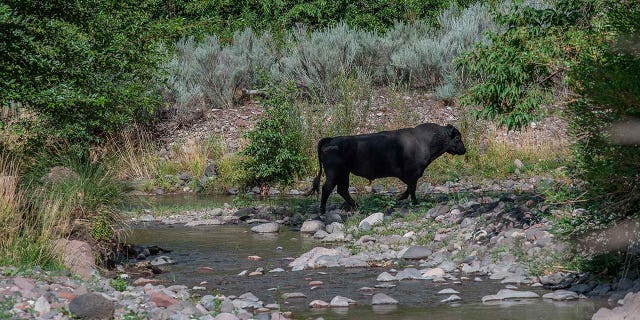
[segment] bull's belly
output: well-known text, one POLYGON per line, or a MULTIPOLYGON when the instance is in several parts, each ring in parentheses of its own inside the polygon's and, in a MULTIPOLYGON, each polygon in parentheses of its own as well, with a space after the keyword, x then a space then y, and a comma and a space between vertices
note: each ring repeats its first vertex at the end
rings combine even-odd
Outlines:
POLYGON ((395 177, 400 178, 401 173, 394 170, 376 171, 378 172, 371 171, 355 170, 351 170, 351 173, 357 176, 362 177, 369 180, 374 180, 374 179, 390 177, 395 177))

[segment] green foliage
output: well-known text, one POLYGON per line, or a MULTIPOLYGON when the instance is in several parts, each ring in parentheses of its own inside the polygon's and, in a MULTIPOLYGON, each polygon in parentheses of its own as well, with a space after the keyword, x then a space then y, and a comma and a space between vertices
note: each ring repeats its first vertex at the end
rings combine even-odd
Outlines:
POLYGON ((297 176, 301 174, 309 161, 303 152, 303 129, 298 107, 292 103, 291 90, 279 91, 275 88, 268 101, 266 101, 268 107, 263 118, 256 124, 255 128, 246 134, 249 143, 242 152, 249 160, 246 167, 248 172, 262 185, 268 185, 274 183, 291 184, 297 176))
POLYGON ((358 210, 362 213, 382 212, 385 213, 396 205, 396 200, 394 195, 373 195, 361 198, 358 202, 359 206, 358 210))
POLYGON ((128 284, 126 280, 121 278, 118 278, 114 279, 110 279, 109 282, 110 286, 114 288, 116 291, 120 291, 121 292, 126 290, 128 284))
POLYGON ((596 42, 594 50, 581 55, 579 61, 570 73, 572 85, 580 96, 568 106, 572 134, 579 138, 574 145, 577 167, 580 175, 588 184, 589 196, 597 205, 597 211, 609 221, 616 220, 629 215, 637 215, 640 211, 640 147, 637 141, 638 137, 628 136, 626 129, 616 129, 616 126, 622 126, 628 121, 640 121, 640 53, 632 48, 640 43, 640 3, 626 4, 610 0, 606 5, 605 28, 604 32, 617 35, 613 40, 596 42), (635 139, 636 142, 624 142, 627 138, 635 139))
POLYGON ((542 116, 546 112, 544 105, 550 103, 557 89, 562 85, 562 76, 574 61, 576 53, 588 44, 583 34, 591 28, 590 23, 596 12, 592 4, 595 0, 561 0, 552 7, 534 7, 530 5, 516 5, 504 15, 499 15, 499 19, 506 31, 493 34, 488 45, 479 47, 460 58, 459 65, 467 74, 467 79, 475 79, 461 101, 464 105, 480 108, 475 111, 478 117, 495 120, 510 129, 522 127, 542 116))
POLYGON ((466 6, 474 2, 473 0, 428 0, 424 1, 408 0, 374 0, 334 1, 314 0, 310 1, 292 0, 250 0, 241 2, 227 1, 209 1, 205 0, 189 1, 172 1, 170 5, 157 5, 155 15, 173 17, 185 22, 183 26, 185 33, 196 35, 218 34, 223 39, 227 40, 231 39, 234 33, 249 27, 261 31, 270 31, 276 34, 282 34, 300 24, 308 25, 312 30, 334 25, 342 20, 350 26, 371 31, 384 31, 393 26, 396 21, 414 21, 418 19, 423 19, 435 24, 435 19, 440 11, 452 4, 466 6))
POLYGON ((16 105, 24 108, 21 124, 12 129, 36 133, 31 142, 32 151, 48 140, 63 140, 83 148, 107 132, 113 132, 136 120, 149 116, 160 103, 159 95, 155 91, 158 85, 157 66, 162 56, 158 41, 163 34, 163 26, 153 19, 148 10, 151 2, 129 1, 96 1, 80 2, 15 0, 4 2, 0 7, 0 25, 2 30, 0 38, 0 106, 16 105))

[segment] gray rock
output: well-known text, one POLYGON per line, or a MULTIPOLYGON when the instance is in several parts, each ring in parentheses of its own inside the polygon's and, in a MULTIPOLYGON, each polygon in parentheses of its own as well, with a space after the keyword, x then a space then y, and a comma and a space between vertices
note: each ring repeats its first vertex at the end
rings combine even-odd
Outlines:
POLYGON ((573 284, 569 289, 569 291, 573 291, 579 293, 579 294, 583 294, 591 290, 595 287, 595 284, 573 284))
POLYGON ((341 242, 347 240, 343 231, 335 231, 335 232, 327 234, 323 239, 322 237, 322 242, 341 242))
POLYGON ((309 307, 318 309, 319 308, 327 308, 330 306, 329 303, 326 302, 322 300, 313 300, 313 301, 309 303, 309 307))
POLYGON ((342 217, 339 212, 342 212, 338 210, 333 210, 325 214, 324 219, 326 225, 330 224, 334 222, 343 222, 342 217))
POLYGON ((304 298, 308 297, 304 294, 300 292, 293 292, 291 293, 286 293, 282 294, 282 298, 285 300, 290 299, 297 299, 304 298))
POLYGON ((354 303, 357 302, 353 300, 342 296, 337 296, 333 298, 330 303, 330 307, 349 307, 349 305, 354 303))
POLYGON ((387 272, 383 272, 378 276, 376 280, 382 282, 395 281, 396 279, 396 277, 392 275, 387 272))
POLYGON ((319 230, 312 236, 317 239, 321 239, 325 238, 328 234, 326 231, 322 230, 319 230))
POLYGON ((340 266, 339 262, 341 258, 341 256, 337 255, 324 255, 316 258, 314 261, 313 267, 336 267, 340 266))
POLYGON ((437 294, 459 294, 459 292, 455 290, 450 288, 445 288, 447 289, 444 289, 438 292, 437 294))
POLYGON ((340 266, 347 268, 365 268, 369 267, 369 264, 365 261, 355 257, 349 257, 345 258, 341 258, 338 262, 340 266))
POLYGON ((406 250, 402 256, 403 259, 423 259, 428 257, 432 255, 432 251, 426 247, 422 246, 411 246, 406 250))
POLYGON ((194 179, 193 178, 191 175, 191 174, 184 172, 186 173, 181 173, 178 177, 181 181, 188 182, 194 179))
POLYGON ((372 296, 372 300, 371 304, 374 305, 399 304, 397 300, 383 293, 377 293, 372 296))
POLYGON ((151 261, 151 265, 155 266, 159 266, 173 264, 176 262, 174 260, 167 256, 160 256, 155 258, 151 261))
POLYGON ((542 298, 545 299, 550 299, 560 301, 572 300, 579 299, 579 295, 575 292, 566 290, 557 290, 555 291, 550 293, 544 294, 542 298))
POLYGON ((413 268, 407 268, 397 273, 398 274, 394 277, 398 280, 417 279, 423 279, 422 275, 417 269, 413 268))
POLYGON ((517 291, 509 289, 502 289, 495 295, 490 295, 482 297, 482 302, 495 301, 507 300, 516 299, 525 299, 540 298, 539 294, 529 291, 517 291))
POLYGON ((342 223, 336 222, 334 222, 332 223, 326 227, 326 231, 329 233, 332 233, 341 232, 344 230, 344 226, 342 223))
POLYGON ((214 296, 210 295, 206 295, 202 297, 199 302, 203 307, 210 311, 216 310, 215 309, 218 300, 214 296))
POLYGON ((112 319, 114 316, 114 306, 112 302, 99 294, 91 293, 87 293, 78 296, 70 302, 68 307, 70 313, 79 318, 94 319, 112 319))
POLYGON ((216 172, 216 168, 215 164, 211 163, 205 169, 203 173, 205 177, 213 177, 217 176, 216 172))
POLYGON ((370 227, 372 227, 381 223, 382 223, 384 216, 385 215, 381 212, 377 212, 370 215, 359 223, 359 228, 362 228, 363 223, 368 223, 370 227))
POLYGON ((431 269, 421 270, 422 276, 422 278, 426 279, 430 279, 436 277, 441 277, 445 275, 445 271, 441 268, 433 268, 431 269))
POLYGON ((550 275, 544 275, 539 277, 539 281, 544 285, 552 285, 550 286, 556 285, 563 281, 567 276, 567 273, 561 272, 556 272, 550 275))
POLYGON ((505 278, 500 282, 503 284, 530 284, 531 282, 531 280, 524 276, 523 276, 513 275, 515 276, 510 276, 505 278))
POLYGON ((432 208, 427 212, 427 216, 434 218, 445 214, 449 211, 450 207, 447 205, 436 205, 436 206, 432 208))
POLYGON ((325 226, 325 225, 322 221, 316 220, 307 220, 309 221, 304 221, 304 222, 301 227, 300 232, 309 233, 315 233, 320 230, 322 230, 325 226))
POLYGON ((225 313, 233 313, 235 310, 235 305, 230 300, 226 299, 224 300, 223 300, 220 306, 220 312, 225 313))
POLYGON ((592 295, 600 296, 607 295, 611 290, 611 285, 609 284, 600 284, 596 286, 591 292, 592 295))
POLYGON ((271 223, 266 223, 255 226, 251 228, 252 233, 253 232, 260 233, 275 233, 279 232, 280 224, 275 222, 269 222, 271 223))
POLYGON ((635 293, 628 293, 625 297, 622 302, 622 306, 617 307, 613 309, 601 308, 593 315, 592 320, 606 320, 629 319, 633 319, 635 320, 640 319, 639 314, 640 316, 640 292, 635 293))
POLYGON ((51 307, 49 302, 45 296, 40 296, 36 301, 34 305, 34 310, 40 314, 40 315, 44 315, 50 311, 51 307))
POLYGON ((451 295, 447 298, 440 301, 443 303, 446 303, 458 301, 463 299, 462 298, 454 294, 455 295, 451 295))
POLYGON ((238 320, 240 319, 233 314, 224 312, 226 313, 221 313, 217 315, 214 319, 215 320, 238 320))

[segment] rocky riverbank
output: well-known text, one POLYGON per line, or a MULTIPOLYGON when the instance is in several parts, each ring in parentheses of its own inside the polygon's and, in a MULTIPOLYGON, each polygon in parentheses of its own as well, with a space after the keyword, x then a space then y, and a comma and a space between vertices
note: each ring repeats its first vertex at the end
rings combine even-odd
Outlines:
MULTIPOLYGON (((378 275, 371 278, 371 283, 357 290, 370 297, 365 303, 373 305, 404 304, 403 299, 385 290, 401 285, 406 281, 422 281, 426 284, 437 284, 440 304, 475 302, 490 303, 524 299, 564 301, 593 298, 609 301, 610 308, 596 313, 597 319, 612 319, 621 314, 636 314, 640 282, 621 278, 604 284, 587 274, 581 274, 563 267, 573 257, 572 246, 553 233, 552 222, 559 217, 589 214, 585 210, 568 208, 548 204, 538 193, 532 192, 543 179, 494 182, 473 186, 464 182, 451 183, 444 186, 425 186, 432 192, 439 191, 438 195, 431 195, 419 206, 379 204, 384 210, 367 214, 341 211, 335 203, 325 216, 318 216, 315 202, 310 207, 261 205, 253 207, 237 208, 227 204, 219 208, 183 212, 172 215, 156 215, 150 211, 131 218, 133 222, 152 228, 158 224, 192 227, 207 225, 244 224, 257 234, 278 232, 283 229, 299 230, 302 237, 316 238, 318 245, 281 268, 260 268, 239 273, 236 277, 254 277, 276 272, 298 274, 306 280, 310 271, 319 269, 325 274, 346 268, 364 268, 377 267, 378 275), (474 297, 465 294, 465 284, 482 282, 500 283, 500 287, 490 294, 474 297)), ((154 276, 154 272, 136 273, 121 267, 109 279, 95 273, 84 280, 61 272, 46 272, 35 268, 25 273, 10 267, 1 267, 0 272, 0 317, 30 319, 65 319, 96 314, 103 318, 134 319, 274 319, 296 317, 286 306, 274 301, 262 301, 250 291, 237 296, 224 296, 224 292, 214 294, 206 289, 207 283, 189 286, 164 283, 154 276)), ((306 301, 307 308, 350 308, 356 300, 338 295, 324 300, 306 301)), ((283 292, 281 301, 306 299, 303 292, 283 292)), ((156 257, 159 262, 173 263, 170 252, 164 257, 156 257)), ((311 279, 308 284, 313 288, 323 286, 322 281, 311 279)), ((149 262, 153 257, 143 254, 135 257, 149 262)), ((384 194, 392 190, 378 190, 371 191, 384 194)), ((249 260, 260 261, 260 257, 249 256, 249 260)), ((214 272, 205 267, 197 272, 214 272)))

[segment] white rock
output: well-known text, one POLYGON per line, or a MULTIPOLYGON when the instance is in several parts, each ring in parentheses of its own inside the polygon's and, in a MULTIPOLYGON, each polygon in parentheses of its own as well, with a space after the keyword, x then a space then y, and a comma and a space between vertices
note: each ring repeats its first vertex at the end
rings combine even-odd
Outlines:
POLYGON ((490 295, 482 297, 482 302, 501 300, 518 299, 523 299, 540 298, 539 294, 529 291, 518 291, 507 289, 502 289, 495 295, 490 295))
POLYGON ((438 277, 443 277, 445 274, 444 270, 441 268, 431 268, 433 269, 421 270, 423 278, 428 279, 430 279, 438 277))
POLYGON ((312 308, 328 308, 330 304, 322 300, 313 300, 313 301, 309 303, 309 307, 312 308))
POLYGON ((367 223, 372 227, 383 222, 384 214, 381 212, 377 212, 370 215, 359 223, 359 228, 362 227, 363 223, 367 223))
POLYGON ((349 305, 355 303, 355 301, 351 299, 345 297, 339 296, 337 296, 333 298, 330 303, 330 307, 349 307, 349 305))
POLYGON ((462 298, 456 295, 452 295, 447 298, 443 300, 441 300, 442 303, 446 303, 451 302, 462 300, 462 298))
POLYGON ((444 289, 438 292, 437 294, 459 294, 459 292, 455 290, 450 288, 445 288, 447 289, 444 289))
POLYGON ((307 233, 314 233, 324 228, 325 224, 321 221, 317 220, 307 220, 309 221, 304 221, 301 227, 300 232, 307 233))
POLYGON ((378 276, 376 280, 382 282, 395 281, 396 279, 395 277, 387 272, 383 272, 378 276))
POLYGON ((398 304, 397 300, 383 293, 377 293, 373 295, 372 300, 372 305, 394 304, 398 304))

